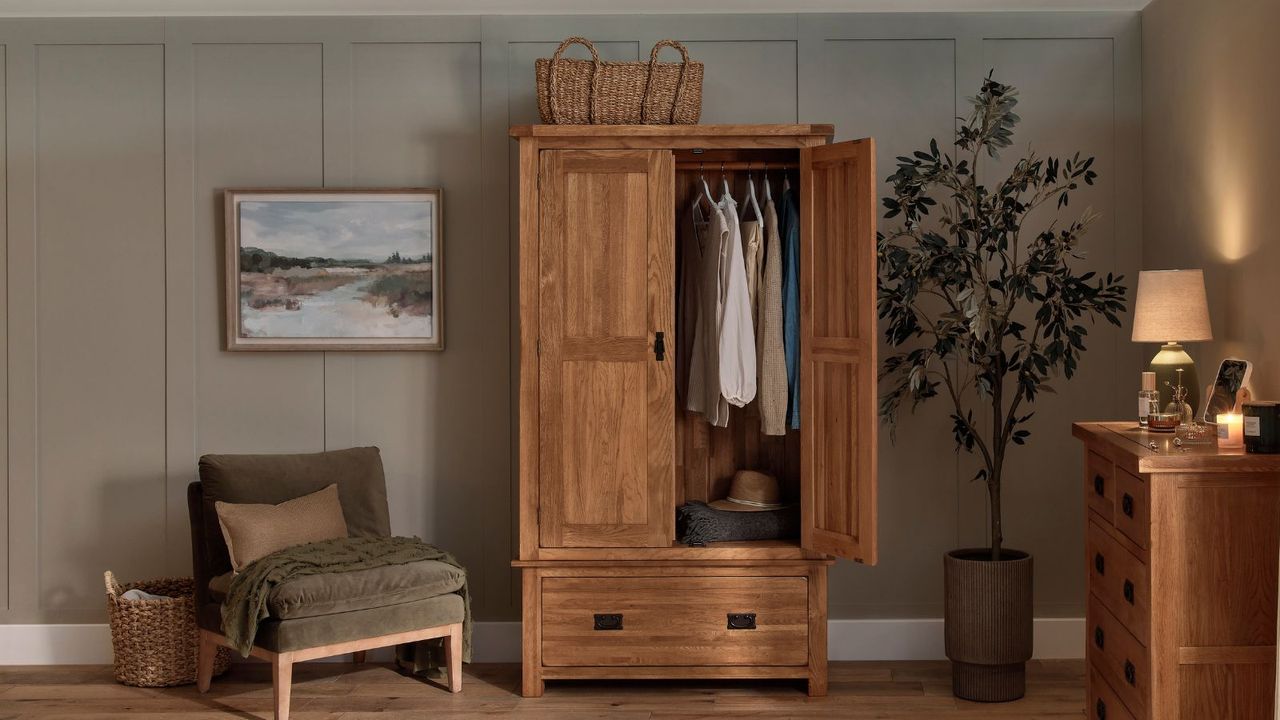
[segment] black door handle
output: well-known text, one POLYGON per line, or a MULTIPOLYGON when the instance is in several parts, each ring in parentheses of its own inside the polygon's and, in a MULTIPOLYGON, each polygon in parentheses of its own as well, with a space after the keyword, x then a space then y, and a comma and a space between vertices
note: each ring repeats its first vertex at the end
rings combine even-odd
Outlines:
POLYGON ((1136 686, 1136 668, 1131 661, 1126 660, 1124 667, 1124 677, 1127 683, 1132 686, 1136 686))
POLYGON ((1107 713, 1105 701, 1098 699, 1095 707, 1097 720, 1106 720, 1107 713))
POLYGON ((1105 482, 1103 476, 1096 474, 1093 483, 1095 493, 1100 496, 1104 495, 1105 482))
POLYGON ((1133 583, 1126 579, 1123 586, 1123 595, 1125 600, 1131 605, 1135 604, 1135 589, 1133 583))
POLYGON ((1134 499, 1130 494, 1125 493, 1122 498, 1122 512, 1130 518, 1134 518, 1134 499))
POLYGON ((1101 553, 1096 553, 1094 561, 1094 565, 1096 572, 1100 575, 1105 575, 1105 559, 1101 553))
POLYGON ((654 347, 655 359, 660 362, 665 359, 665 339, 664 332, 658 330, 655 334, 654 347))
POLYGON ((623 614, 594 614, 594 630, 600 631, 623 630, 623 614))
POLYGON ((1094 638, 1095 645, 1100 649, 1104 648, 1105 642, 1105 633, 1101 627, 1095 627, 1094 638))
POLYGON ((756 613, 727 613, 727 628, 730 630, 735 630, 756 629, 756 613))

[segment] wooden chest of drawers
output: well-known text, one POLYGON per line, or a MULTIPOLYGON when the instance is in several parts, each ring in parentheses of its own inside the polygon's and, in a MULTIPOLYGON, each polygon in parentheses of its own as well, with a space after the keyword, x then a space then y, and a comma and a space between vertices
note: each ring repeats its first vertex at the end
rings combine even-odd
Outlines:
POLYGON ((1172 436, 1147 433, 1131 423, 1078 423, 1072 433, 1085 444, 1087 602, 1088 718, 1095 720, 1272 720, 1274 711, 1277 581, 1280 558, 1280 456, 1250 455, 1213 446, 1177 447, 1172 436))

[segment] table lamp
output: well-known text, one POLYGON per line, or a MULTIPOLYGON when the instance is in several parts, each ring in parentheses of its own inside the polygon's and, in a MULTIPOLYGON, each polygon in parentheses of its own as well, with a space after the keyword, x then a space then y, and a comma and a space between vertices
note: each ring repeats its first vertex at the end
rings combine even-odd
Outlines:
POLYGON ((1150 363, 1150 370, 1156 373, 1161 406, 1166 406, 1172 399, 1172 386, 1178 385, 1178 369, 1183 370, 1181 380, 1186 390, 1188 403, 1195 414, 1199 410, 1200 388, 1193 361, 1179 342, 1211 341, 1212 337, 1203 273, 1201 269, 1179 270, 1140 271, 1135 304, 1132 338, 1133 342, 1156 342, 1164 343, 1150 363))

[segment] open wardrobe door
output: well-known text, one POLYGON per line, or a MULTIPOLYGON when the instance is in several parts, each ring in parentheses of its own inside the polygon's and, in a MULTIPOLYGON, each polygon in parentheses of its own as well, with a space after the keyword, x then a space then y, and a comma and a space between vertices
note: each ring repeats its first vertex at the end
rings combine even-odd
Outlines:
POLYGON ((870 564, 877 562, 877 497, 876 300, 876 221, 874 144, 871 138, 801 149, 800 339, 801 343, 801 409, 802 545, 807 549, 870 564))

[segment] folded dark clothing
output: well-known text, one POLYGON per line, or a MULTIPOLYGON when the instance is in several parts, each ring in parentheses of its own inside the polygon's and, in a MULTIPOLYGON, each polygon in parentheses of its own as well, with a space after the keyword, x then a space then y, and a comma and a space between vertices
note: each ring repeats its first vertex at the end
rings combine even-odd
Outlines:
POLYGON ((799 537, 800 510, 798 505, 774 510, 743 512, 718 510, 700 502, 690 502, 677 508, 677 530, 680 541, 689 545, 701 545, 712 542, 782 539, 799 537))

